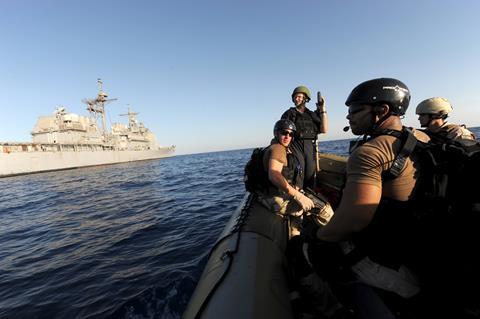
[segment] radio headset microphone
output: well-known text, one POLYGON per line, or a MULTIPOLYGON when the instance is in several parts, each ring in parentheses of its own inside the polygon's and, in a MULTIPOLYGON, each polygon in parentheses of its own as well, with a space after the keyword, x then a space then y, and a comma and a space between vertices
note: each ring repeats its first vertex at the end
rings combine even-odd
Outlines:
POLYGON ((345 132, 349 131, 350 127, 351 126, 345 126, 343 129, 344 133, 345 132))

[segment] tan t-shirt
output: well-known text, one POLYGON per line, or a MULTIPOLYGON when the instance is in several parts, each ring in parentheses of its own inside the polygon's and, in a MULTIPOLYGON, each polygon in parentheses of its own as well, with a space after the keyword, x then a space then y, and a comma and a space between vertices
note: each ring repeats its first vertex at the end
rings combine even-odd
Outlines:
MULTIPOLYGON (((268 172, 269 166, 269 160, 274 159, 282 163, 284 167, 288 166, 288 162, 287 155, 288 149, 275 141, 272 141, 272 143, 267 149, 264 154, 263 159, 263 166, 265 171, 268 172)), ((272 185, 266 192, 266 194, 272 195, 286 199, 288 198, 288 195, 278 189, 272 185)))
MULTIPOLYGON (((416 175, 417 168, 411 158, 408 158, 403 168, 398 177, 382 182, 382 173, 389 170, 394 160, 400 151, 402 140, 388 135, 381 135, 363 144, 353 151, 347 162, 347 183, 362 183, 377 186, 382 189, 382 196, 400 201, 404 201, 408 200, 415 186, 417 174, 416 175)), ((425 133, 415 130, 413 130, 415 137, 422 141, 426 142, 430 139, 425 133)))
POLYGON ((265 152, 263 158, 263 162, 265 170, 268 171, 269 163, 269 159, 274 159, 282 163, 284 167, 288 165, 287 156, 287 147, 286 149, 283 145, 276 143, 274 143, 270 145, 270 146, 265 152))

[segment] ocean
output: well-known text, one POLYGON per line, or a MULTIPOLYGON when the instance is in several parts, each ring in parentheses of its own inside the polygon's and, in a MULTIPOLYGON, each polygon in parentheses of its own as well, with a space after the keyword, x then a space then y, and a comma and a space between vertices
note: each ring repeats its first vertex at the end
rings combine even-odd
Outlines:
MULTIPOLYGON (((244 195, 243 170, 252 149, 179 156, 157 160, 28 175, 0 179, 0 318, 180 318, 185 308, 206 263, 209 251, 244 195)), ((343 155, 347 153, 349 140, 321 141, 321 151, 343 155)), ((474 128, 475 132, 480 136, 480 128, 474 128)))

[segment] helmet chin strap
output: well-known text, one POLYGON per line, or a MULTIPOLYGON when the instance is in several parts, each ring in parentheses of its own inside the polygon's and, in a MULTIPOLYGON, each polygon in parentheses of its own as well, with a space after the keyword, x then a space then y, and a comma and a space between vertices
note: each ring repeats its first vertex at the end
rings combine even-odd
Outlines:
POLYGON ((373 135, 374 133, 385 120, 393 114, 390 112, 389 112, 378 120, 378 121, 375 122, 375 119, 378 114, 374 111, 372 111, 371 114, 371 120, 372 124, 370 128, 367 131, 364 136, 365 139, 369 136, 373 135))
MULTIPOLYGON (((281 144, 281 138, 279 136, 279 132, 277 132, 279 131, 275 132, 274 136, 274 140, 279 144, 281 144)), ((292 143, 293 139, 293 137, 291 140, 292 143)))
POLYGON ((428 119, 428 123, 427 121, 425 128, 426 126, 428 128, 431 124, 433 120, 433 117, 430 115, 428 115, 429 121, 428 119))

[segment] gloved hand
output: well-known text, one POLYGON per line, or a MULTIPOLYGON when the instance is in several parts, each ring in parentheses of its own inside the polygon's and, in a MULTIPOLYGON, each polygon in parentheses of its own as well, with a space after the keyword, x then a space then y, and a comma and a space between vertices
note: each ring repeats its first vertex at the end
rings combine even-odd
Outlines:
POLYGON ((314 205, 313 201, 300 192, 301 191, 296 190, 294 196, 293 194, 293 199, 299 204, 304 212, 308 212, 310 210, 314 207, 314 205))

